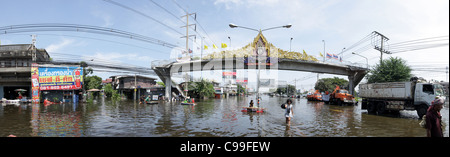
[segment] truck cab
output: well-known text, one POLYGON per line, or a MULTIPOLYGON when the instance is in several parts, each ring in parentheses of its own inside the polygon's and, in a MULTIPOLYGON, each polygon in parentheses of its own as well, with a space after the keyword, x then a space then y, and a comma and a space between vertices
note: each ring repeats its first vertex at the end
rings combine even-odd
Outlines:
POLYGON ((439 84, 429 83, 417 83, 415 88, 414 95, 414 105, 418 115, 420 118, 424 115, 425 115, 428 108, 431 104, 431 103, 436 97, 443 98, 445 99, 443 87, 439 84))
POLYGON ((328 95, 324 95, 322 96, 324 101, 328 104, 329 102, 334 103, 338 104, 336 105, 348 104, 355 105, 356 103, 355 99, 348 91, 344 89, 340 89, 339 86, 336 86, 336 87, 332 93, 328 95))

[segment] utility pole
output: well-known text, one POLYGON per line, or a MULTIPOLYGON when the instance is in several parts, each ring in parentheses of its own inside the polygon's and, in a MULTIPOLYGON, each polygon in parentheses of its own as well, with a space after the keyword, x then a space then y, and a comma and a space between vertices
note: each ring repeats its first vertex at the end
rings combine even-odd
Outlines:
POLYGON ((31 35, 32 39, 32 62, 34 62, 35 63, 37 59, 36 56, 36 45, 35 47, 36 43, 36 35, 32 34, 34 35, 31 35))
MULTIPOLYGON (((188 57, 189 53, 189 28, 191 25, 195 25, 194 30, 196 30, 196 24, 193 24, 189 25, 189 16, 190 16, 194 15, 194 19, 196 19, 196 13, 193 13, 189 14, 186 10, 186 15, 182 16, 181 17, 181 18, 186 17, 186 25, 181 27, 181 28, 186 27, 186 36, 182 36, 181 38, 186 38, 186 54, 188 57)), ((186 79, 185 85, 185 89, 186 93, 185 95, 187 98, 188 93, 187 89, 188 89, 187 81, 186 79)), ((194 36, 196 35, 192 35, 190 36, 194 36)))
POLYGON ((389 38, 388 38, 382 34, 376 31, 372 32, 377 35, 373 38, 377 38, 375 37, 378 36, 381 38, 380 43, 381 41, 380 46, 381 47, 379 47, 375 45, 374 49, 378 50, 378 52, 379 50, 381 54, 380 59, 380 64, 382 63, 383 53, 389 54, 393 54, 392 53, 386 50, 385 50, 384 46, 384 42, 389 40, 389 38))

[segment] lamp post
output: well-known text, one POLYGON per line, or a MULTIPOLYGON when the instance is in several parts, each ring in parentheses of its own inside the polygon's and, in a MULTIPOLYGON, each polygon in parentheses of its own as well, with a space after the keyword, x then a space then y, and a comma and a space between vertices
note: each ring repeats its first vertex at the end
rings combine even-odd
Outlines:
POLYGON ((290 41, 290 47, 289 52, 291 52, 291 46, 293 38, 291 36, 290 41))
MULTIPOLYGON (((264 29, 260 30, 262 29, 259 30, 252 28, 241 26, 231 23, 229 25, 230 28, 239 28, 237 27, 241 28, 255 31, 260 32, 274 29, 279 28, 289 28, 293 25, 291 24, 284 25, 282 26, 272 27, 264 29)), ((258 106, 259 108, 259 103, 260 97, 259 93, 260 79, 260 65, 258 62, 258 67, 257 80, 257 85, 256 90, 257 88, 257 94, 258 106)), ((259 48, 258 51, 260 51, 259 48)), ((293 39, 292 37, 291 40, 293 39)), ((259 63, 260 61, 258 60, 259 63)), ((264 50, 263 48, 262 50, 264 50)))
POLYGON ((325 40, 322 40, 322 41, 324 44, 324 49, 323 53, 324 51, 323 56, 324 54, 323 58, 323 62, 325 62, 325 58, 326 54, 325 49, 325 40))
POLYGON ((368 58, 358 54, 354 52, 352 52, 352 54, 357 55, 366 59, 366 67, 369 68, 368 65, 368 58))

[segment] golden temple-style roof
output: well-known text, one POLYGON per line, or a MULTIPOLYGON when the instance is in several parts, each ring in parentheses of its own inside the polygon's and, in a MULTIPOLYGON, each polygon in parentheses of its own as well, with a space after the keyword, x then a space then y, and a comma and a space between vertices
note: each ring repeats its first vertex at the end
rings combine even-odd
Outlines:
POLYGON ((241 58, 239 57, 257 56, 257 52, 256 54, 258 43, 259 41, 259 48, 264 47, 267 56, 273 58, 281 58, 298 60, 311 61, 318 61, 315 57, 308 55, 304 50, 303 53, 299 53, 301 52, 286 51, 276 47, 265 38, 261 31, 260 31, 258 35, 254 38, 253 42, 248 44, 245 46, 241 48, 233 50, 223 50, 218 52, 214 52, 205 56, 201 59, 209 59, 228 58, 232 58, 234 57, 241 58))

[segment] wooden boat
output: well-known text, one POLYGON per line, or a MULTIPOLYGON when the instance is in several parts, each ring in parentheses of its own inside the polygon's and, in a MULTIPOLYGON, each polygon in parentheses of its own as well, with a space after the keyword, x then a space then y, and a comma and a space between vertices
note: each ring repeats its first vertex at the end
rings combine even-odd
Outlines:
POLYGON ((242 113, 243 112, 250 112, 263 113, 265 109, 266 108, 254 107, 243 107, 242 113))

